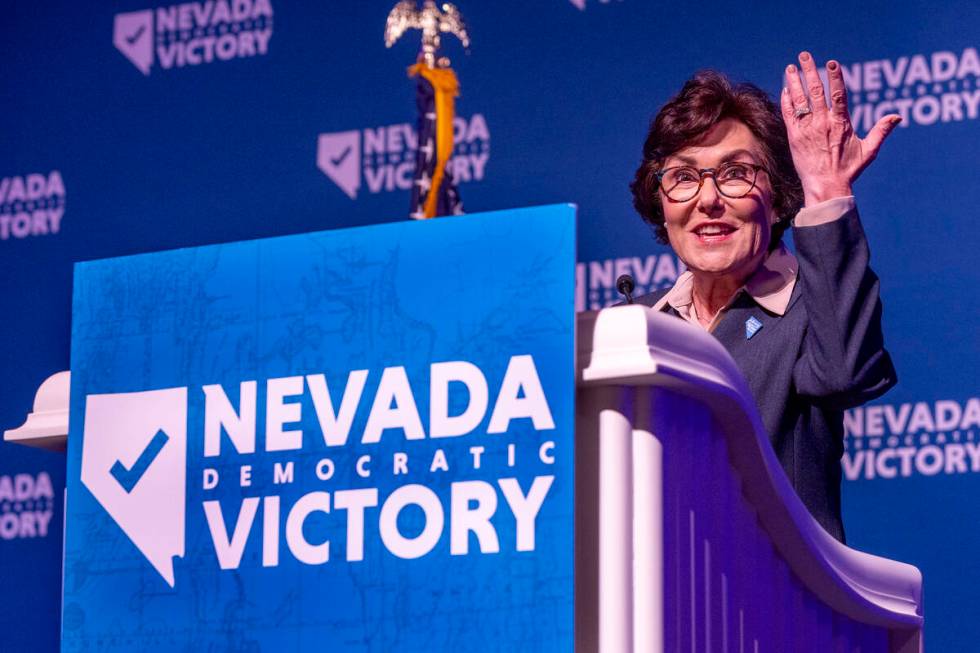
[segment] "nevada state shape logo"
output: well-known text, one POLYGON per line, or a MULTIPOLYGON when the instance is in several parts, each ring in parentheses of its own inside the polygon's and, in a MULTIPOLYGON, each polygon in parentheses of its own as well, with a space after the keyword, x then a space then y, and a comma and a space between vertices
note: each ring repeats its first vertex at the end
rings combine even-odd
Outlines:
POLYGON ((149 75, 153 60, 153 22, 152 11, 144 10, 117 14, 114 19, 113 43, 119 51, 145 75, 149 75))
POLYGON ((184 557, 185 513, 187 387, 142 392, 93 395, 86 397, 81 474, 81 481, 168 584, 173 587, 175 583, 173 557, 184 557))
POLYGON ((335 133, 320 134, 318 138, 317 157, 317 167, 340 187, 351 199, 355 199, 360 185, 361 166, 360 161, 360 132, 355 130, 335 133))

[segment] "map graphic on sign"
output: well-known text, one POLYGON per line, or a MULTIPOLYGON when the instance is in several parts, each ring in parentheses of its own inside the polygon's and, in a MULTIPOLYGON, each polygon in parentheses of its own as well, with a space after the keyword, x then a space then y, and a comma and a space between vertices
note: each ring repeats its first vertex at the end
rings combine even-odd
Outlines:
POLYGON ((175 584, 173 557, 184 555, 186 447, 186 415, 187 389, 182 387, 163 390, 116 394, 90 395, 86 401, 84 436, 85 444, 82 455, 81 480, 135 545, 172 588, 175 584))

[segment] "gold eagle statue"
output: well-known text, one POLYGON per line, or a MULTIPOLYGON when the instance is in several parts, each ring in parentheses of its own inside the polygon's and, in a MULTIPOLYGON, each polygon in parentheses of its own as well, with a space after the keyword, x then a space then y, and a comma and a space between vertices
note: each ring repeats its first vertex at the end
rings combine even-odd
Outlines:
MULTIPOLYGON (((415 0, 401 0, 391 11, 388 16, 385 29, 385 44, 389 49, 408 29, 420 29, 422 33, 422 45, 419 58, 430 68, 436 68, 437 54, 441 40, 441 33, 454 34, 466 49, 470 42, 464 19, 456 6, 447 2, 437 7, 435 0, 425 0, 420 9, 415 0)), ((448 61, 439 60, 440 67, 448 67, 448 61)))

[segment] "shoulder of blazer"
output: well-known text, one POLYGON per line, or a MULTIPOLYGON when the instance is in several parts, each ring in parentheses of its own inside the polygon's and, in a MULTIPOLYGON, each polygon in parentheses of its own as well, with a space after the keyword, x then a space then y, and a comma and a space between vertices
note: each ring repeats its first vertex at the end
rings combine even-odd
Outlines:
MULTIPOLYGON (((654 305, 664 297, 670 290, 670 288, 665 288, 634 298, 634 303, 652 307, 654 305)), ((623 301, 616 305, 622 305, 627 302, 623 301)))

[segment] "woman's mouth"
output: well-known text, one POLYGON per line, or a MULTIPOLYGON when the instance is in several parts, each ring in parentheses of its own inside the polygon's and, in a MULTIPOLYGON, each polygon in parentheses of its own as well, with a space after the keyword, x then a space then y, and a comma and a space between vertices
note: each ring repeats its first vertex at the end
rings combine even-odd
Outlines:
POLYGON ((697 237, 700 243, 711 244, 722 242, 730 238, 731 234, 735 232, 736 228, 723 223, 709 223, 698 226, 693 232, 697 237))

